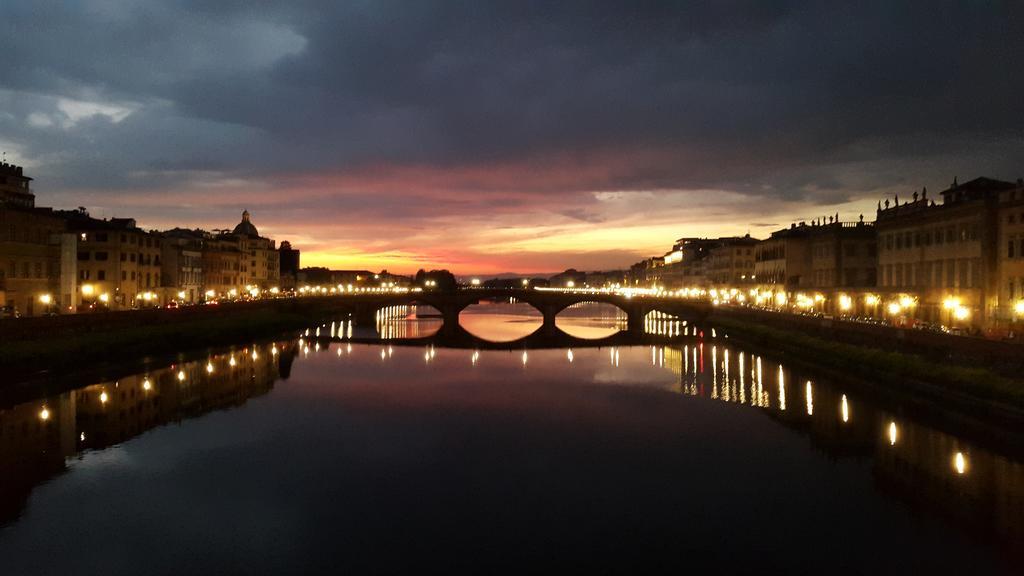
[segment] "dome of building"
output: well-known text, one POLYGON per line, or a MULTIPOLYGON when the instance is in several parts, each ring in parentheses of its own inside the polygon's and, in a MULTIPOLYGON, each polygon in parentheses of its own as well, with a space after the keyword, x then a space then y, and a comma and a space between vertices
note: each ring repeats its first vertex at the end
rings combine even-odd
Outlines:
POLYGON ((239 235, 245 235, 251 237, 260 237, 256 227, 252 223, 250 219, 250 214, 246 209, 242 215, 242 221, 234 228, 233 233, 239 235))

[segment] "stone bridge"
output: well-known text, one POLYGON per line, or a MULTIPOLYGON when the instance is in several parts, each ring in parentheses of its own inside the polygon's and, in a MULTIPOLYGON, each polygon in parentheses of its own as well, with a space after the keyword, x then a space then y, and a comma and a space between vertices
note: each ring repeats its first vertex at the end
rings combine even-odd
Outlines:
POLYGON ((462 331, 459 321, 459 314, 470 305, 492 300, 527 303, 541 313, 543 320, 542 333, 557 333, 555 321, 557 315, 570 306, 586 302, 605 303, 615 306, 625 313, 629 332, 642 334, 646 316, 651 312, 661 312, 690 321, 702 321, 709 315, 712 307, 709 303, 682 299, 642 296, 632 297, 611 293, 592 291, 566 291, 523 289, 485 289, 467 288, 454 291, 430 291, 399 293, 356 293, 326 296, 339 311, 351 314, 358 325, 374 326, 376 321, 377 312, 388 306, 410 305, 428 305, 436 309, 443 319, 442 334, 455 335, 462 331))

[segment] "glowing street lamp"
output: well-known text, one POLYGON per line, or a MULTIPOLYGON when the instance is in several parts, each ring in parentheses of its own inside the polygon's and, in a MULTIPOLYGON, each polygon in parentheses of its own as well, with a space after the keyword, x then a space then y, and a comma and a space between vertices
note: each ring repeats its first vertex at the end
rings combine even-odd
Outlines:
POLYGON ((1014 306, 1015 313, 1019 316, 1024 316, 1024 299, 1017 301, 1014 306))
POLYGON ((853 306, 853 301, 851 297, 845 294, 841 294, 839 297, 838 302, 840 310, 844 312, 847 312, 851 310, 853 306))
POLYGON ((83 296, 92 296, 95 291, 95 287, 91 284, 85 284, 81 286, 81 291, 83 296))
POLYGON ((51 294, 43 294, 39 296, 39 302, 45 306, 51 305, 53 300, 51 294))

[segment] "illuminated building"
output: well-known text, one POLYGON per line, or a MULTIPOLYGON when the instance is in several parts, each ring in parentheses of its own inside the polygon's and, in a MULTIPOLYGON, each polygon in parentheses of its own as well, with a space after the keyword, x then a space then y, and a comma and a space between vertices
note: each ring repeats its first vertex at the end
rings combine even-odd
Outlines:
POLYGON ((963 184, 956 183, 941 193, 942 203, 938 205, 927 197, 927 191, 914 192, 910 201, 879 204, 876 223, 879 247, 878 277, 880 291, 894 294, 914 293, 919 301, 913 316, 922 320, 950 325, 985 326, 993 319, 998 300, 998 243, 997 211, 1000 194, 1016 187, 1014 183, 978 178, 963 184))
POLYGON ((754 273, 756 277, 756 284, 761 288, 772 291, 784 291, 811 286, 811 271, 810 244, 811 228, 804 221, 787 228, 773 232, 770 237, 757 244, 754 250, 754 273))
POLYGON ((705 267, 705 274, 709 283, 716 286, 734 286, 753 282, 755 274, 754 267, 754 248, 760 241, 747 235, 743 237, 723 238, 719 239, 717 244, 710 248, 705 267))
POLYGON ((77 265, 79 302, 82 306, 117 309, 159 306, 162 302, 161 289, 161 255, 162 237, 157 233, 144 231, 138 227, 134 218, 95 219, 83 209, 72 211, 59 211, 60 215, 65 219, 68 230, 78 236, 77 265))
POLYGON ((243 211, 242 219, 230 234, 222 235, 226 238, 230 238, 237 242, 241 256, 240 278, 242 286, 254 286, 264 290, 280 285, 280 269, 279 254, 276 248, 274 240, 260 236, 256 227, 251 221, 249 211, 243 211))
POLYGON ((873 224, 864 222, 862 216, 858 222, 844 222, 839 220, 837 216, 812 227, 810 238, 811 275, 810 286, 821 291, 827 291, 839 288, 853 289, 872 288, 876 286, 877 251, 875 230, 873 224))
POLYGON ((177 228, 163 233, 162 254, 162 274, 163 286, 169 289, 168 297, 180 301, 192 303, 202 300, 204 291, 203 262, 203 250, 204 242, 208 234, 200 230, 189 230, 177 228))
POLYGON ((74 304, 75 248, 75 238, 65 233, 65 222, 50 209, 35 207, 35 198, 29 186, 30 178, 24 175, 22 168, 3 162, 0 166, 0 310, 3 317, 18 315, 31 316, 49 312, 67 311, 74 304))
POLYGON ((1024 320, 1024 181, 1018 179, 1017 186, 1001 191, 998 205, 999 239, 997 245, 999 274, 996 309, 993 314, 1001 323, 1019 326, 1024 320))

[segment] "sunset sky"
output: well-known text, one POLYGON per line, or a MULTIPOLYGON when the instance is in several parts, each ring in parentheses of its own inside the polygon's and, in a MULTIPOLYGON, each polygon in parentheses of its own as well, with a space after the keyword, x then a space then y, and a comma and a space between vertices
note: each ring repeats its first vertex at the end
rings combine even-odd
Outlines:
POLYGON ((1024 176, 1024 79, 1016 56, 1024 51, 1024 4, 1008 2, 713 2, 592 2, 184 1, 82 0, 70 3, 7 0, 0 16, 0 149, 32 175, 39 206, 86 207, 97 217, 135 217, 143 228, 233 228, 246 208, 262 233, 303 250, 303 265, 408 272, 445 266, 460 274, 611 269, 663 252, 679 237, 767 233, 796 221, 840 212, 844 219, 873 218, 878 199, 984 175, 1009 180, 1024 176))

